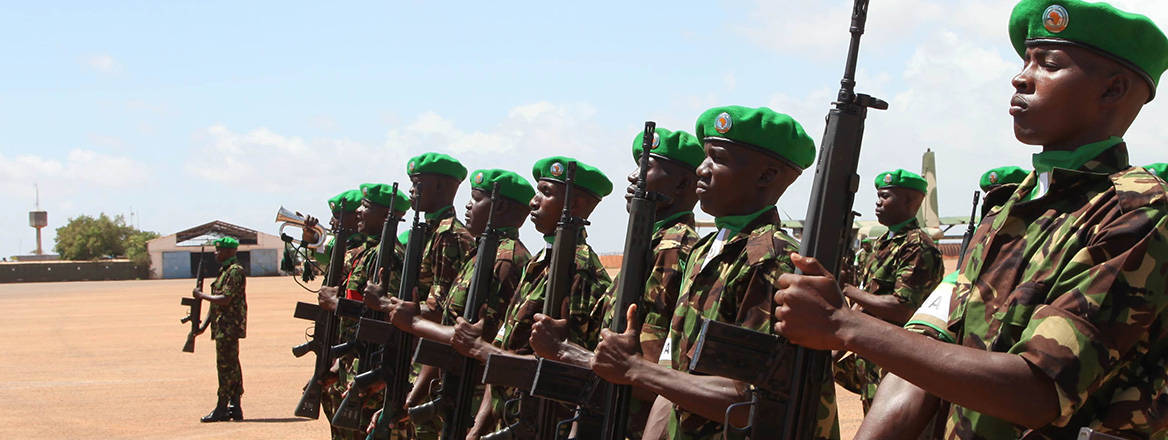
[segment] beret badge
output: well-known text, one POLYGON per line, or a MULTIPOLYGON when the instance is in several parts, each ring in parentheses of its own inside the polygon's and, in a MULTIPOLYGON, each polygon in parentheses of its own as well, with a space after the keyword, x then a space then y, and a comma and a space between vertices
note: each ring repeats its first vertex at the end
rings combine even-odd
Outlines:
POLYGON ((1065 30, 1069 23, 1069 13, 1062 5, 1050 5, 1043 13, 1043 24, 1045 29, 1052 33, 1059 33, 1065 30))
POLYGON ((474 183, 479 184, 483 183, 483 181, 484 177, 482 172, 478 172, 474 178, 474 183))
POLYGON ((564 165, 560 162, 555 162, 549 166, 549 171, 553 177, 561 177, 564 173, 564 165))
POLYGON ((893 180, 891 173, 886 173, 883 177, 883 182, 886 184, 891 184, 893 180))
POLYGON ((715 120, 714 128, 718 133, 723 134, 727 133, 731 129, 733 122, 731 117, 728 112, 723 112, 719 114, 715 120))
POLYGON ((653 150, 657 149, 660 145, 660 135, 654 131, 653 135, 653 139, 652 140, 650 149, 653 150))

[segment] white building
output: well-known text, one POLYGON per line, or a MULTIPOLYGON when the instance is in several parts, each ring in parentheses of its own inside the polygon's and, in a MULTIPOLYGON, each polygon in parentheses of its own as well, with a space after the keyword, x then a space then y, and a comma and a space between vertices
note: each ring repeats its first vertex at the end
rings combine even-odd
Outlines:
POLYGON ((151 263, 150 278, 195 278, 199 258, 203 258, 204 273, 208 278, 218 273, 218 266, 213 257, 214 248, 208 245, 200 252, 201 246, 223 236, 235 237, 240 243, 237 255, 248 276, 271 276, 280 275, 280 260, 283 252, 284 244, 278 236, 259 232, 220 221, 214 221, 182 231, 157 238, 148 242, 147 247, 151 263))

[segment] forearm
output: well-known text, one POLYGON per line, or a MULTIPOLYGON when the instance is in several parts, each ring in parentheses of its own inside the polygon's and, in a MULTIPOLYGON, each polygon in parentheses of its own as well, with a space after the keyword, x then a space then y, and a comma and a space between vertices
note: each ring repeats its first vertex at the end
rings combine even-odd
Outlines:
POLYGON ((1010 422, 1029 427, 1040 427, 1049 424, 1058 414, 1058 400, 1052 380, 1035 369, 1019 355, 983 351, 958 345, 945 343, 908 331, 865 314, 839 310, 836 314, 839 318, 837 330, 847 350, 853 351, 876 363, 886 370, 945 400, 1010 422))
POLYGON ((449 344, 454 334, 454 326, 447 326, 419 317, 414 317, 412 324, 406 331, 420 337, 440 342, 449 344))
POLYGON ((229 297, 225 295, 208 295, 204 293, 201 298, 213 304, 220 305, 226 305, 229 301, 229 297))
POLYGON ((871 408, 866 414, 854 440, 902 438, 903 439, 917 438, 935 416, 940 404, 940 399, 894 374, 887 374, 880 383, 871 408))
POLYGON ((911 317, 915 310, 910 304, 901 302, 899 298, 894 295, 875 295, 854 287, 849 286, 843 293, 855 303, 860 305, 866 313, 870 314, 886 321, 902 325, 911 317))
POLYGON ((593 352, 586 349, 574 343, 563 341, 559 345, 554 360, 575 365, 585 368, 589 368, 595 356, 593 352))
MULTIPOLYGON (((725 417, 726 409, 732 404, 747 400, 747 384, 723 377, 693 375, 669 368, 638 358, 628 373, 635 387, 647 390, 689 411, 707 419, 721 422, 725 417)), ((739 427, 748 424, 749 409, 745 407, 731 413, 731 422, 739 427)))

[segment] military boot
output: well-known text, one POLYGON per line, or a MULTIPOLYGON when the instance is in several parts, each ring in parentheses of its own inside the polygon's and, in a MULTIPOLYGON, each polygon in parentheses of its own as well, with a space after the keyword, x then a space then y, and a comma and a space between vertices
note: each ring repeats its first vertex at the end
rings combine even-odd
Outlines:
POLYGON ((206 423, 224 421, 229 420, 231 414, 227 400, 228 399, 220 399, 215 408, 207 415, 201 418, 201 422, 206 423))

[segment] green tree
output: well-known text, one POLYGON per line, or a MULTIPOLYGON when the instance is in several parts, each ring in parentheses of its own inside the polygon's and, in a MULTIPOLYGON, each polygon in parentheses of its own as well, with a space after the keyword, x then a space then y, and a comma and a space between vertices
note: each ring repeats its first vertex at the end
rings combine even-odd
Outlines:
POLYGON ((88 260, 115 257, 126 257, 134 260, 135 264, 147 264, 149 259, 146 249, 146 241, 158 237, 157 233, 139 230, 126 224, 124 218, 119 215, 112 218, 103 213, 96 217, 82 215, 70 219, 66 225, 56 229, 55 251, 65 259, 72 260, 88 260))

